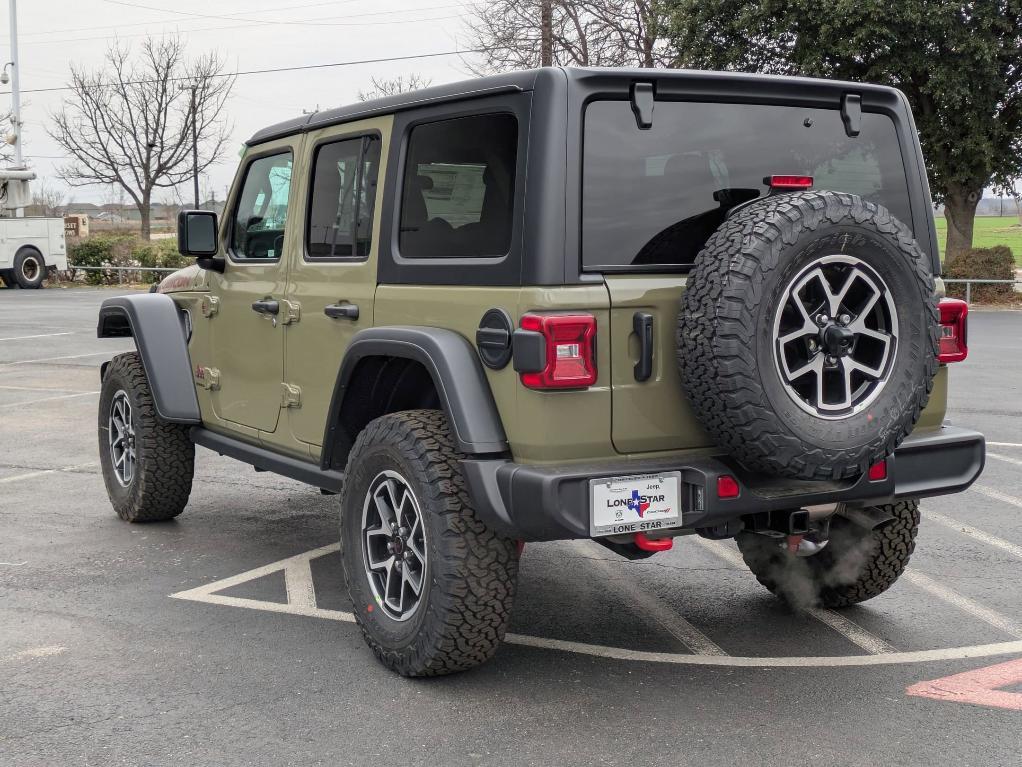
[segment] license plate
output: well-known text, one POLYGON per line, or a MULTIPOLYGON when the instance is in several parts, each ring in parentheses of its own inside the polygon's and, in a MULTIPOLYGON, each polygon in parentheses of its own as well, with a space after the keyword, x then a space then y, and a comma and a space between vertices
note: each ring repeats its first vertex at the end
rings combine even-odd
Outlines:
POLYGON ((640 475, 590 480, 590 533, 592 537, 641 532, 654 532, 661 529, 676 527, 681 524, 680 487, 681 482, 680 471, 660 474, 640 475))

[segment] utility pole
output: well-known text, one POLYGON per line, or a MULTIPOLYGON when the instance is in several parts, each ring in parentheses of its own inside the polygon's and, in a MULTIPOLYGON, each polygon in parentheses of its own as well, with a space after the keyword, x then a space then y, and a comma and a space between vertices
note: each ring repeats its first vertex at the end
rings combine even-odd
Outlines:
POLYGON ((183 85, 179 86, 179 90, 190 90, 190 112, 192 120, 191 130, 192 134, 193 183, 194 190, 194 209, 199 209, 200 205, 199 194, 199 173, 197 143, 197 125, 196 102, 196 95, 197 83, 193 81, 190 85, 183 85))
MULTIPOLYGON (((25 170, 26 166, 23 158, 22 139, 22 127, 20 101, 20 81, 17 26, 17 11, 16 0, 9 0, 11 55, 10 70, 12 105, 12 115, 14 159, 14 169, 25 170)), ((16 208, 15 217, 22 217, 24 213, 23 208, 16 208)))
POLYGON ((540 0, 541 4, 541 41, 540 62, 541 66, 546 67, 552 66, 553 62, 552 47, 552 0, 540 0))

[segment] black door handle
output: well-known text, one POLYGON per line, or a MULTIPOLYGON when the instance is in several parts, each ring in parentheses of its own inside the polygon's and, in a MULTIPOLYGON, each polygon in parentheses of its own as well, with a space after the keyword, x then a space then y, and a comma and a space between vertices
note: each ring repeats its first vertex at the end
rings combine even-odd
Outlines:
POLYGON ((277 315, 279 312, 279 304, 278 300, 268 299, 258 300, 253 303, 251 308, 258 313, 266 315, 277 315))
POLYGON ((357 305, 348 303, 329 305, 324 308, 324 314, 333 319, 344 318, 355 320, 359 319, 359 309, 357 305))
POLYGON ((652 371, 653 349, 653 315, 645 312, 636 312, 633 316, 633 330, 639 339, 640 346, 639 359, 633 369, 635 381, 646 381, 651 377, 652 371))

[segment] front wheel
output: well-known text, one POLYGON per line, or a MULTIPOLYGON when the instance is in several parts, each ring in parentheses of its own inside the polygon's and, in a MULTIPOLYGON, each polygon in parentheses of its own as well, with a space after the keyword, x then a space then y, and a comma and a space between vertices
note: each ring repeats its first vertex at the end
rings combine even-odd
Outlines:
POLYGON ((47 268, 43 257, 36 251, 28 249, 18 253, 15 258, 13 271, 15 280, 22 289, 33 289, 41 287, 46 276, 47 268))
POLYGON ((443 412, 432 410, 413 410, 386 415, 371 422, 361 433, 349 456, 341 499, 341 559, 355 616, 369 646, 384 665, 404 676, 436 676, 469 669, 489 659, 502 641, 509 618, 516 586, 518 563, 516 543, 488 529, 474 512, 459 462, 463 456, 454 447, 443 412))
POLYGON ((830 608, 846 607, 863 602, 881 594, 893 585, 903 572, 914 549, 920 518, 917 500, 906 500, 874 507, 864 518, 880 518, 885 520, 875 527, 864 526, 861 520, 838 513, 831 518, 828 543, 821 551, 803 558, 788 552, 785 539, 776 539, 753 533, 743 533, 738 536, 737 543, 747 565, 763 586, 792 605, 798 607, 824 606, 830 608))
POLYGON ((146 522, 168 520, 184 511, 191 489, 194 463, 194 445, 189 437, 188 426, 162 421, 157 414, 145 371, 137 352, 118 355, 109 364, 102 382, 98 420, 98 442, 102 472, 108 495, 118 516, 129 522, 146 522))

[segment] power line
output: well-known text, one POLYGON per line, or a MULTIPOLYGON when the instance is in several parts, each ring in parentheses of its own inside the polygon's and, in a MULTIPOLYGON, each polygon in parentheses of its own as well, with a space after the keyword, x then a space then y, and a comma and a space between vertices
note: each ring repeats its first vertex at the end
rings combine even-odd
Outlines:
MULTIPOLYGON (((401 61, 432 58, 485 52, 486 49, 465 49, 461 50, 392 57, 388 57, 340 62, 249 70, 211 75, 211 77, 236 77, 294 71, 299 71, 401 61)), ((38 93, 76 90, 70 86, 55 87, 34 89, 22 89, 20 93, 38 93)), ((135 85, 162 82, 157 80, 140 80, 136 81, 127 81, 118 85, 135 85)), ((168 77, 166 82, 191 81, 191 76, 168 77)), ((9 95, 11 91, 0 91, 0 95, 9 95)), ((101 87, 107 84, 101 84, 92 87, 101 87)))
MULTIPOLYGON (((280 19, 265 20, 261 19, 247 19, 250 23, 276 26, 287 25, 310 26, 359 26, 377 24, 387 24, 393 22, 332 22, 321 19, 292 20, 280 19)), ((102 0, 107 3, 137 9, 142 9, 175 14, 195 18, 216 20, 237 21, 237 16, 198 13, 167 8, 163 8, 128 2, 124 0, 102 0)), ((427 8, 413 8, 411 9, 398 9, 362 14, 360 16, 382 15, 430 10, 427 8)), ((461 3, 444 6, 434 6, 433 8, 465 7, 461 3)), ((326 18, 339 18, 335 16, 326 18)))

